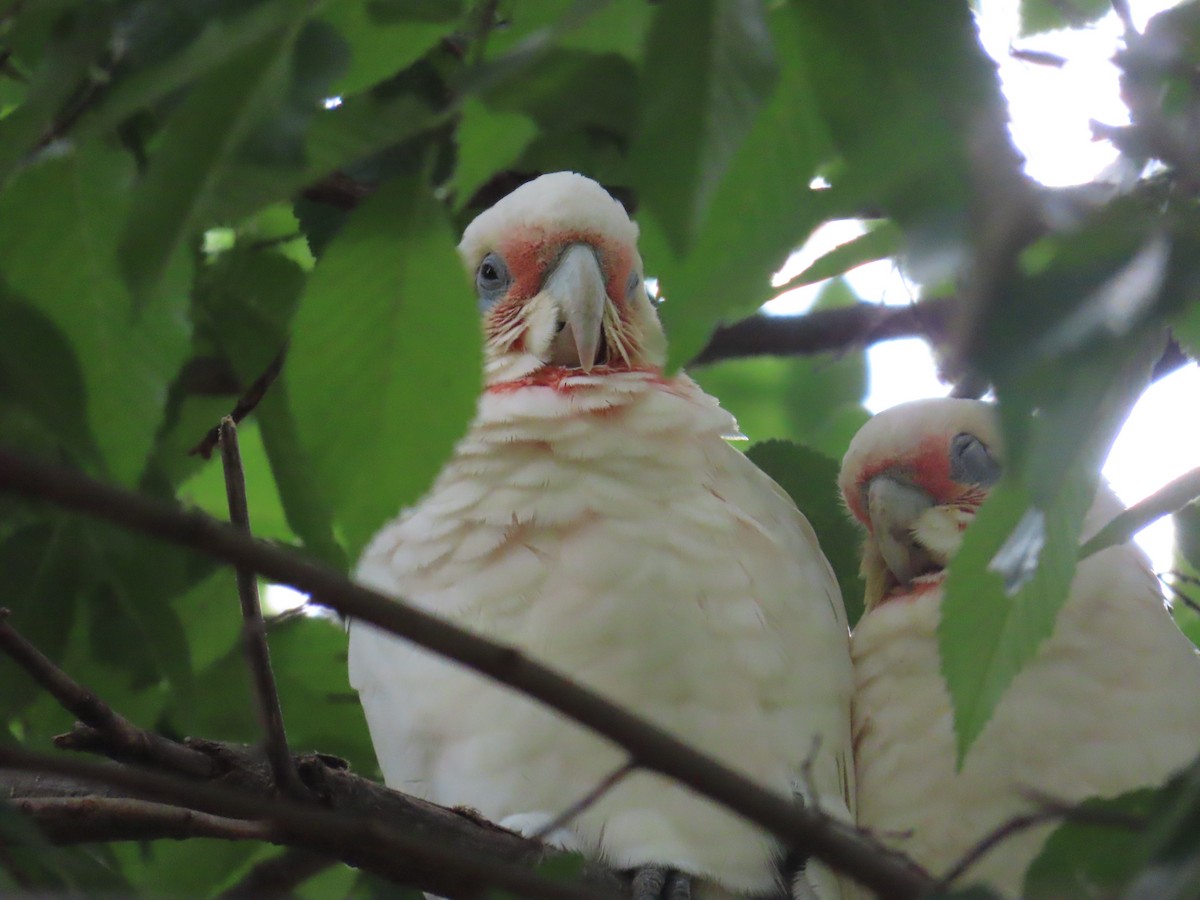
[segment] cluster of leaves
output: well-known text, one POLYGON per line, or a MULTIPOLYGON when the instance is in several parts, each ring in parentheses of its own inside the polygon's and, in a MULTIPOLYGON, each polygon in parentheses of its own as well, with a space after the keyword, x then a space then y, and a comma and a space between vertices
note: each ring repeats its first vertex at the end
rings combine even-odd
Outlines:
MULTIPOLYGON (((807 284, 900 252, 930 296, 950 291, 953 274, 982 251, 978 142, 1007 147, 1003 100, 965 4, 730 0, 551 0, 535 3, 398 0, 11 0, 0 3, 0 426, 4 444, 224 516, 220 467, 187 452, 281 352, 287 364, 241 433, 255 530, 345 569, 375 528, 422 492, 465 427, 479 386, 479 327, 454 251, 455 235, 474 212, 527 173, 577 169, 636 198, 643 254, 661 286, 674 366, 694 356, 719 320, 751 312, 772 295, 770 277, 815 227, 832 218, 872 218, 872 228, 794 279, 807 284)), ((997 387, 1012 447, 1025 448, 954 567, 943 652, 965 751, 1008 682, 1049 630, 1070 578, 1082 504, 1103 449, 1142 382, 1156 327, 1170 320, 1190 350, 1200 349, 1195 206, 1164 177, 1097 209, 1076 203, 1063 224, 1028 248, 1002 287, 1012 302, 979 310, 984 341, 969 363, 997 387), (1047 540, 1014 598, 987 565, 1031 508, 1047 540)), ((258 736, 238 651, 233 576, 207 559, 54 511, 0 498, 0 562, 15 623, 44 650, 129 717, 170 734, 252 741, 258 736)), ((731 361, 694 374, 736 414, 752 439, 789 438, 751 451, 811 514, 852 605, 860 596, 853 543, 833 490, 836 461, 865 415, 865 359, 857 351, 836 359, 731 361)), ((344 679, 344 637, 336 622, 304 616, 275 624, 270 643, 292 744, 345 756, 362 772, 375 767, 365 727, 344 679)), ((258 846, 199 842, 95 849, 46 866, 28 858, 21 881, 193 895, 217 891, 269 851, 258 846)), ((70 724, 56 705, 0 659, 0 716, 12 737, 39 746, 70 724)), ((1169 116, 1184 122, 1196 107, 1187 75, 1194 44, 1179 40, 1171 59, 1138 75, 1171 86, 1169 116)), ((1027 31, 1077 24, 1103 12, 1099 3, 1025 0, 1027 31)), ((303 889, 312 897, 346 894, 354 874, 334 869, 303 889)), ((831 281, 818 302, 831 307, 857 300, 843 281, 831 281)))

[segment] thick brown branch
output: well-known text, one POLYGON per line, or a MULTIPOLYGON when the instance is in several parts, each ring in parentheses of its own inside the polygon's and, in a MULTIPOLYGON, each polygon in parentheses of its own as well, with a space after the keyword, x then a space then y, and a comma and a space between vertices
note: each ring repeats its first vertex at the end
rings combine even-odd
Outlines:
POLYGON ((89 690, 72 679, 8 624, 8 610, 0 610, 0 649, 23 668, 69 712, 104 736, 107 746, 123 758, 163 767, 185 774, 204 777, 214 774, 215 770, 209 758, 175 742, 139 728, 113 710, 89 690))
MULTIPOLYGON (((255 703, 264 734, 265 748, 278 788, 295 797, 304 797, 305 791, 296 774, 288 747, 278 691, 271 665, 265 625, 260 604, 256 572, 240 565, 236 570, 236 580, 243 621, 242 635, 243 649, 252 680, 255 703)), ((244 473, 237 437, 237 427, 232 417, 225 417, 220 424, 220 440, 228 506, 233 527, 247 535, 251 534, 244 473)))
POLYGON ((931 887, 933 881, 915 864, 852 827, 764 788, 677 739, 654 724, 607 701, 602 696, 529 659, 511 647, 486 640, 427 613, 351 582, 339 573, 313 563, 292 552, 246 536, 200 512, 184 511, 129 491, 105 485, 76 472, 0 451, 0 488, 92 515, 190 547, 311 594, 314 602, 365 621, 458 662, 542 702, 621 746, 642 767, 673 778, 772 832, 800 853, 810 854, 879 893, 900 900, 919 897, 931 887))
POLYGON ((372 817, 351 815, 278 797, 259 796, 211 783, 192 782, 153 772, 77 758, 42 755, 15 746, 0 746, 0 768, 58 776, 113 786, 143 799, 208 815, 201 827, 216 831, 222 818, 241 820, 253 828, 240 837, 234 828, 222 838, 266 840, 335 855, 346 862, 393 880, 448 897, 475 896, 481 887, 499 887, 544 900, 601 900, 611 895, 584 885, 552 881, 521 865, 481 854, 466 853, 430 837, 396 829, 372 817))
POLYGON ((955 298, 939 298, 905 306, 860 303, 845 307, 821 310, 798 316, 774 316, 756 315, 716 329, 707 345, 690 365, 703 365, 729 359, 769 355, 777 356, 806 355, 860 349, 882 341, 905 337, 925 337, 936 343, 943 339, 955 298))

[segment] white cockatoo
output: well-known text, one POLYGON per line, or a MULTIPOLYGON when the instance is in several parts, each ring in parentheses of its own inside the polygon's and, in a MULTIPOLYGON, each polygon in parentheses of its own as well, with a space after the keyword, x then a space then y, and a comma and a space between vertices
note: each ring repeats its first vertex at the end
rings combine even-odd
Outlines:
MULTIPOLYGON (((851 440, 839 482, 848 508, 867 530, 862 569, 867 586, 866 611, 851 637, 855 671, 854 727, 859 823, 939 876, 947 872, 980 840, 1015 817, 1035 810, 1039 799, 1074 802, 1158 784, 1200 753, 1200 657, 1171 619, 1145 555, 1132 544, 1111 547, 1081 562, 1052 634, 1013 681, 957 772, 950 698, 940 670, 937 632, 945 566, 961 544, 962 534, 1000 474, 1004 457, 992 406, 979 400, 937 399, 902 404, 877 415, 851 440)), ((1055 825, 1051 823, 1009 835, 964 874, 964 881, 985 881, 1007 897, 1018 896, 1027 870, 1055 825)), ((1090 537, 1123 508, 1113 493, 1102 484, 1085 520, 1083 538, 1090 537)))
MULTIPOLYGON (((664 336, 644 285, 636 228, 618 202, 589 178, 566 172, 544 175, 511 193, 468 225, 458 249, 476 288, 485 338, 485 386, 473 423, 427 495, 376 534, 357 567, 359 580, 474 631, 516 647, 784 795, 818 793, 807 800, 847 816, 852 794, 849 733, 851 675, 846 618, 836 580, 809 524, 784 491, 726 442, 736 422, 687 376, 664 376, 664 336)), ((353 623, 350 636, 349 677, 359 691, 380 765, 389 786, 447 805, 465 805, 520 831, 536 832, 594 788, 626 760, 619 747, 509 689, 364 624, 353 623)), ((779 854, 772 837, 668 779, 637 772, 616 784, 566 825, 558 839, 629 873, 641 897, 774 893, 780 888, 779 854)), ((829 874, 812 865, 802 877, 820 897, 838 896, 829 874)))

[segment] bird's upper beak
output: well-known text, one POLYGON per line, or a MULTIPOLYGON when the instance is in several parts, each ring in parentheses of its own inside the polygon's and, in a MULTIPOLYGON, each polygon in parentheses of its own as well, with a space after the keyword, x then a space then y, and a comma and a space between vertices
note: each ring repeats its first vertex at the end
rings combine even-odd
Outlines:
POLYGON ((913 529, 918 518, 934 505, 934 500, 926 491, 888 474, 881 474, 870 480, 867 490, 867 508, 873 535, 884 561, 899 585, 906 586, 917 576, 928 570, 935 563, 929 552, 914 537, 913 529))
POLYGON ((605 307, 608 301, 604 276, 595 251, 586 244, 578 243, 570 246, 564 251, 543 286, 543 291, 557 307, 563 327, 552 349, 553 361, 559 364, 576 365, 586 373, 595 365, 602 344, 605 307))

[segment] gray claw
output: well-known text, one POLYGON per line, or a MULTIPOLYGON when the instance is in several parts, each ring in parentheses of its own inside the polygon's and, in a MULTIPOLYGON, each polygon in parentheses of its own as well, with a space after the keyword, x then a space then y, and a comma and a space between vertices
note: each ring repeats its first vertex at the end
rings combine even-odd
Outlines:
POLYGON ((662 865, 647 865, 634 870, 631 882, 631 892, 633 900, 691 900, 691 881, 688 875, 662 865))

